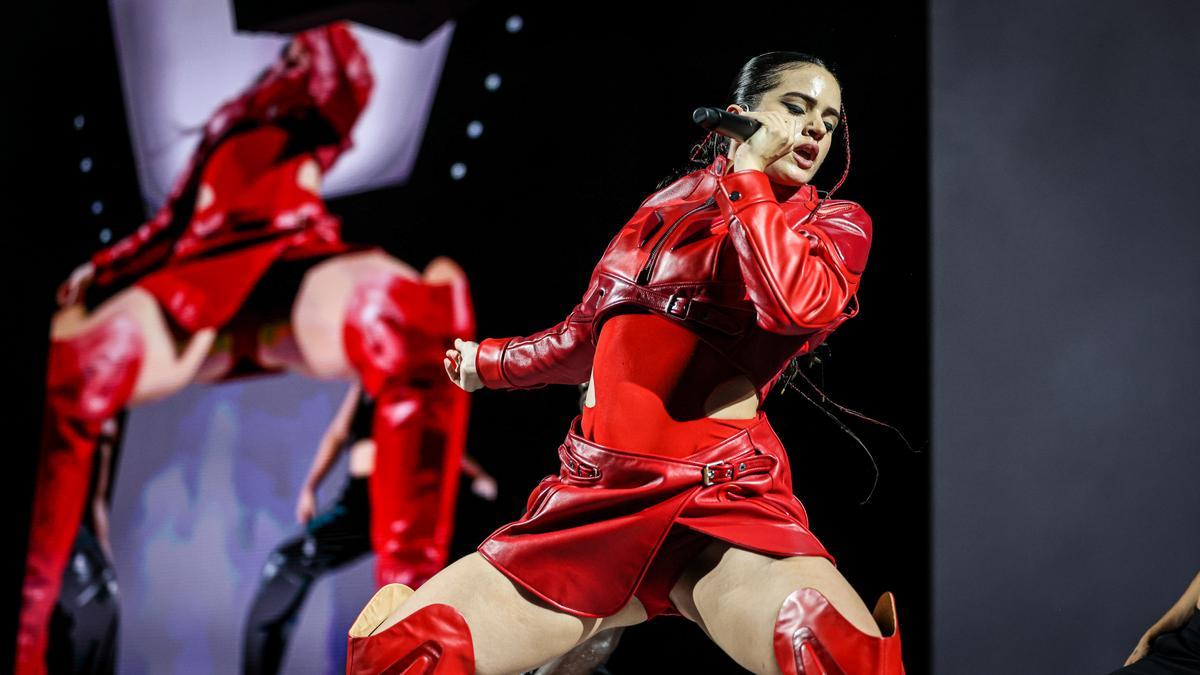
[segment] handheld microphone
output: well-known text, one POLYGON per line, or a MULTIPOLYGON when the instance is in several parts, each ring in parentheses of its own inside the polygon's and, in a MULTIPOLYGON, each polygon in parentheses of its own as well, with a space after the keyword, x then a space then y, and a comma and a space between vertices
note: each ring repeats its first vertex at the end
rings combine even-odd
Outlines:
POLYGON ((756 120, 712 107, 701 107, 696 109, 693 114, 693 121, 705 129, 744 142, 761 127, 761 123, 756 120))

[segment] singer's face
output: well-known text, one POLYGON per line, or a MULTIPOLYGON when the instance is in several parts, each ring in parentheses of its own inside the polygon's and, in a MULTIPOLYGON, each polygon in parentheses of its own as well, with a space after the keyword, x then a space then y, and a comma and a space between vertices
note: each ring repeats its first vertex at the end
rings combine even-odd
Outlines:
POLYGON ((794 116, 796 120, 797 138, 792 151, 765 168, 764 172, 774 182, 784 185, 809 184, 829 153, 834 136, 833 131, 840 122, 841 96, 840 86, 834 76, 824 68, 813 65, 803 65, 783 71, 778 87, 764 93, 757 107, 758 111, 778 111, 794 116))

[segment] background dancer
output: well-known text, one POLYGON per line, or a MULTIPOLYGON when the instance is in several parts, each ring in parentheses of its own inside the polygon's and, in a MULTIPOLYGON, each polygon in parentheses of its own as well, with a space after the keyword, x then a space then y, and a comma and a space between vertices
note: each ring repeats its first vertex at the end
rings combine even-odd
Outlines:
POLYGON ((94 457, 95 465, 85 513, 63 576, 61 590, 51 620, 47 668, 50 675, 102 675, 115 673, 119 624, 119 592, 112 560, 112 549, 109 531, 109 514, 122 426, 118 420, 123 414, 104 422, 94 457))
POLYGON ((1178 600, 1144 633, 1127 659, 1124 667, 1113 672, 1112 675, 1183 675, 1200 672, 1200 574, 1197 574, 1178 600))
MULTIPOLYGON (((346 566, 371 552, 370 523, 369 476, 373 473, 376 450, 371 434, 375 405, 371 396, 355 382, 350 387, 337 413, 320 442, 310 470, 296 503, 296 519, 305 529, 303 534, 283 542, 272 552, 264 566, 262 580, 247 615, 243 643, 243 672, 248 674, 272 674, 280 671, 289 638, 312 585, 322 576, 346 566), (316 492, 342 451, 346 451, 348 476, 335 502, 318 514, 316 492)), ((496 482, 472 459, 463 455, 463 471, 472 483, 472 491, 481 498, 493 501, 496 495, 496 482)), ((442 514, 434 512, 412 514, 412 519, 435 518, 442 514)))

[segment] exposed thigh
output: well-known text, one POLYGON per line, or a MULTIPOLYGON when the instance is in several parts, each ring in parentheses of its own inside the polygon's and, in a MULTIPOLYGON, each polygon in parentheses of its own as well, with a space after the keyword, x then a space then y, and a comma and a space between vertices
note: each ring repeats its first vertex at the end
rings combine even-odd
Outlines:
POLYGON ((409 278, 418 278, 419 274, 410 266, 380 251, 367 251, 336 256, 317 264, 305 274, 292 309, 290 331, 277 333, 277 338, 267 341, 263 346, 266 360, 273 363, 284 363, 300 358, 302 363, 291 364, 316 377, 346 377, 353 374, 344 349, 342 329, 348 301, 357 284, 366 278, 380 274, 392 274, 409 278))
POLYGON ((755 673, 779 673, 773 650, 774 628, 779 609, 788 595, 801 588, 816 588, 852 623, 862 631, 878 635, 878 628, 865 604, 846 580, 826 558, 815 556, 802 556, 783 559, 772 558, 717 542, 704 551, 672 591, 672 597, 682 613, 700 624, 714 641, 739 664, 755 673))
POLYGON ((137 379, 130 403, 134 404, 168 395, 187 384, 178 378, 175 369, 177 358, 177 345, 166 318, 153 295, 137 286, 132 286, 115 294, 90 313, 86 313, 80 305, 65 308, 56 313, 52 319, 51 336, 57 340, 69 340, 81 336, 113 320, 131 320, 136 322, 142 345, 140 365, 137 379))
POLYGON ((421 608, 433 604, 447 604, 458 610, 464 617, 470 629, 475 652, 476 670, 479 674, 524 672, 562 654, 601 630, 640 622, 646 616, 636 600, 619 614, 602 620, 576 617, 546 606, 521 590, 477 553, 472 553, 441 571, 417 590, 378 630, 382 630, 421 608))

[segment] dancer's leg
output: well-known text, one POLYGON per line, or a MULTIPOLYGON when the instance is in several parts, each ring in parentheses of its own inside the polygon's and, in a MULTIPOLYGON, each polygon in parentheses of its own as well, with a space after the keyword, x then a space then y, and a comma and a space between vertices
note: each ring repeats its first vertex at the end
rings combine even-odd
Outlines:
POLYGON ((272 675, 279 672, 293 625, 311 586, 316 577, 316 571, 304 564, 305 557, 303 552, 306 538, 302 536, 287 540, 272 551, 264 568, 261 581, 248 613, 243 635, 242 651, 243 661, 242 672, 246 675, 272 675))
POLYGON ((348 317, 349 335, 361 335, 368 330, 388 330, 394 337, 397 351, 407 354, 409 362, 355 358, 355 362, 369 381, 371 370, 383 364, 395 368, 384 374, 372 435, 377 447, 372 483, 372 516, 377 556, 378 584, 397 583, 418 587, 447 564, 462 460, 465 450, 470 396, 442 374, 439 361, 453 337, 474 338, 474 320, 465 273, 447 258, 438 258, 425 269, 422 281, 447 291, 433 297, 450 306, 426 308, 405 298, 413 284, 387 285, 386 299, 376 303, 365 298, 375 295, 369 291, 350 305, 367 311, 348 317), (407 315, 425 322, 410 320, 406 327, 388 319, 407 315), (379 317, 368 324, 363 316, 379 317))
MULTIPOLYGON (((177 342, 168 325, 166 318, 153 295, 135 285, 111 297, 89 314, 79 304, 60 309, 52 318, 51 331, 52 353, 48 367, 61 369, 70 365, 61 360, 68 351, 78 352, 86 344, 98 358, 112 360, 119 346, 131 340, 137 340, 140 362, 133 388, 124 404, 132 405, 165 397, 181 389, 193 381, 215 345, 216 331, 210 328, 197 331, 182 346, 177 342), (106 328, 120 335, 104 336, 106 328), (56 361, 53 353, 57 348, 60 361, 56 361)), ((97 363, 77 364, 92 371, 101 366, 97 363)), ((98 381, 96 374, 89 372, 86 376, 93 381, 98 381)))
POLYGON ((192 378, 212 344, 216 332, 209 328, 194 335, 181 355, 176 353, 174 340, 153 297, 135 287, 117 294, 87 316, 78 307, 60 311, 53 320, 47 371, 47 394, 26 564, 18 638, 17 673, 43 673, 45 668, 44 658, 50 614, 59 593, 63 570, 82 515, 92 468, 92 460, 103 422, 130 403, 162 397, 182 387, 192 378))
POLYGON ((305 274, 292 308, 290 330, 268 344, 274 344, 269 361, 283 363, 298 356, 303 360, 294 366, 318 378, 353 378, 356 373, 345 347, 343 329, 349 303, 356 288, 366 279, 392 276, 418 281, 421 275, 410 266, 380 251, 374 250, 336 256, 317 264, 305 274))
POLYGON ((373 438, 377 445, 376 470, 371 481, 373 531, 379 583, 399 582, 418 585, 446 563, 462 453, 465 445, 468 396, 446 379, 441 369, 441 357, 454 337, 469 337, 473 332, 473 314, 464 273, 446 257, 433 260, 423 273, 379 250, 335 256, 306 270, 292 306, 290 327, 268 326, 260 333, 259 362, 272 367, 284 366, 320 378, 358 378, 377 400, 373 438))
POLYGON ((377 398, 372 436, 376 446, 375 469, 371 478, 372 537, 377 555, 377 577, 380 585, 393 582, 418 585, 446 564, 467 421, 468 396, 445 377, 440 365, 443 353, 454 337, 469 337, 473 332, 473 316, 465 274, 453 261, 438 258, 421 277, 407 266, 378 252, 343 256, 317 265, 306 274, 293 314, 293 334, 311 373, 327 376, 357 375, 366 391, 377 398))
POLYGON ((556 658, 537 669, 534 675, 590 675, 606 664, 617 647, 624 628, 615 628, 602 631, 573 648, 565 654, 556 658))
POLYGON ((243 671, 246 675, 273 674, 279 672, 290 636, 307 595, 313 584, 322 576, 360 558, 370 552, 369 517, 365 478, 351 478, 337 502, 312 520, 303 535, 284 542, 273 551, 264 567, 262 580, 248 613, 243 640, 243 671))
POLYGON ((581 618, 552 609, 520 589, 478 554, 474 552, 442 570, 405 601, 372 632, 375 642, 367 641, 365 646, 376 651, 392 650, 391 655, 398 659, 427 641, 443 639, 448 621, 430 622, 424 620, 432 611, 461 617, 466 622, 459 643, 471 644, 475 672, 482 674, 524 672, 563 654, 578 644, 602 631, 640 623, 646 616, 640 602, 634 599, 616 615, 602 619, 581 618), (391 638, 411 621, 419 626, 415 635, 406 635, 402 644, 391 638))
MULTIPOLYGON (((880 626, 855 591, 830 562, 822 557, 809 556, 777 559, 716 542, 707 548, 687 570, 673 589, 670 597, 680 612, 697 623, 736 662, 755 673, 796 673, 793 655, 780 661, 776 647, 781 608, 797 590, 811 589, 828 602, 828 615, 838 614, 838 630, 832 635, 826 628, 828 621, 796 628, 811 631, 836 658, 843 652, 855 654, 865 653, 862 645, 877 645, 881 636, 880 626), (860 639, 861 644, 842 645, 847 639, 860 639)), ((848 675, 900 673, 898 659, 894 664, 842 666, 848 675)))
POLYGON ((81 525, 71 556, 71 562, 64 571, 62 587, 54 613, 46 666, 51 674, 68 673, 75 675, 110 675, 115 672, 118 622, 118 593, 112 565, 90 528, 81 525))

